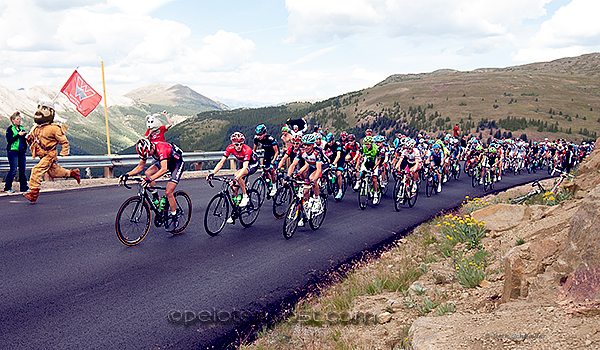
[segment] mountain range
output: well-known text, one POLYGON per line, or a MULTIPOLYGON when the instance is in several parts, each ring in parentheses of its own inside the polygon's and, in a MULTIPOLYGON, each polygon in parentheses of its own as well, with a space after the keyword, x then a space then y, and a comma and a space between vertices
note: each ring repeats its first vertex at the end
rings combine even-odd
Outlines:
MULTIPOLYGON (((107 100, 111 153, 115 153, 130 146, 146 132, 145 116, 149 114, 160 113, 164 110, 168 110, 171 120, 176 124, 203 111, 214 110, 226 110, 230 108, 225 105, 212 100, 183 85, 177 84, 165 84, 155 83, 132 91, 122 96, 107 93, 107 100)), ((11 90, 0 86, 0 117, 0 127, 6 128, 10 123, 9 117, 16 110, 20 111, 23 117, 22 125, 28 130, 33 124, 33 115, 40 100, 50 101, 56 96, 55 102, 56 112, 55 121, 63 123, 69 127, 67 134, 71 147, 71 154, 107 154, 105 113, 103 100, 92 113, 85 117, 75 110, 75 106, 60 92, 60 87, 50 86, 38 86, 27 89, 11 90)), ((6 141, 3 136, 0 140, 0 154, 5 154, 6 148, 6 141)), ((165 125, 167 120, 162 120, 165 125)))

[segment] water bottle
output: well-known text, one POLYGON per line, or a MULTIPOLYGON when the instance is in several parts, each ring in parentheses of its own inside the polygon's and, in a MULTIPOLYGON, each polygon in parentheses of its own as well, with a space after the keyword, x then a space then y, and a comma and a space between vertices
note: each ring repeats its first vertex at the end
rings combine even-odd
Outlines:
POLYGON ((235 204, 233 205, 237 205, 239 204, 238 197, 237 195, 233 195, 232 198, 232 202, 235 204))
POLYGON ((159 204, 158 205, 158 209, 160 210, 164 210, 166 207, 167 199, 166 197, 162 197, 160 200, 159 204))

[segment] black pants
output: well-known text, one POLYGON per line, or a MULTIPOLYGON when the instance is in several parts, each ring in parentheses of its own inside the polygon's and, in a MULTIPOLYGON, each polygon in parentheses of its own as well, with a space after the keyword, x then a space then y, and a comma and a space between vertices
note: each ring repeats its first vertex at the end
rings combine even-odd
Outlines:
POLYGON ((20 191, 24 192, 28 190, 27 179, 25 174, 26 168, 26 153, 22 151, 12 151, 8 150, 7 154, 10 166, 10 169, 5 179, 5 186, 4 191, 10 190, 12 188, 12 184, 18 169, 20 187, 20 191))

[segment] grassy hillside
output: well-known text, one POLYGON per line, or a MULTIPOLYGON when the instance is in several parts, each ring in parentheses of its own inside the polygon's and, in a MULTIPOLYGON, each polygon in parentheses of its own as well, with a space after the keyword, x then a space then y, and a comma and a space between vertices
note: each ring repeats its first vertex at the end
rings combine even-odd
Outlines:
POLYGON ((596 138, 600 133, 600 54, 591 54, 572 58, 566 58, 550 62, 498 69, 480 69, 470 72, 442 70, 431 73, 392 76, 371 88, 338 96, 313 104, 303 104, 280 107, 201 113, 195 118, 190 119, 173 130, 172 139, 178 139, 184 149, 218 149, 227 144, 226 139, 233 131, 239 130, 251 137, 254 133, 253 129, 258 123, 275 124, 271 129, 277 135, 281 124, 288 118, 306 117, 311 124, 318 123, 330 131, 338 133, 347 130, 363 137, 365 128, 371 128, 376 132, 392 137, 398 131, 411 135, 421 132, 437 135, 451 132, 453 126, 458 123, 463 133, 480 136, 484 139, 494 136, 524 137, 528 139, 561 138, 577 141, 596 138))

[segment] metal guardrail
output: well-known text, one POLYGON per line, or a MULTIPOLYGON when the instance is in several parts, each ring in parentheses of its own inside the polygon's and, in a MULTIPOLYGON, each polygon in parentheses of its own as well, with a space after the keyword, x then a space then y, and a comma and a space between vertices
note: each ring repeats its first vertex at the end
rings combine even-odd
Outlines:
MULTIPOLYGON (((137 165, 140 159, 136 153, 132 155, 112 155, 98 156, 94 155, 58 157, 58 163, 65 168, 105 168, 105 175, 112 176, 112 169, 119 167, 133 167, 137 165)), ((219 161, 222 157, 224 151, 198 151, 196 152, 184 152, 183 156, 185 163, 200 163, 208 161, 219 161)), ((0 157, 0 171, 10 171, 10 166, 7 157, 0 157)), ((26 169, 31 169, 39 162, 39 158, 33 159, 28 155, 26 165, 26 169)), ((263 158, 264 151, 259 149, 256 154, 263 158)), ((231 162, 235 160, 235 157, 231 156, 228 158, 231 162)), ((230 163, 230 168, 234 165, 230 163)))

